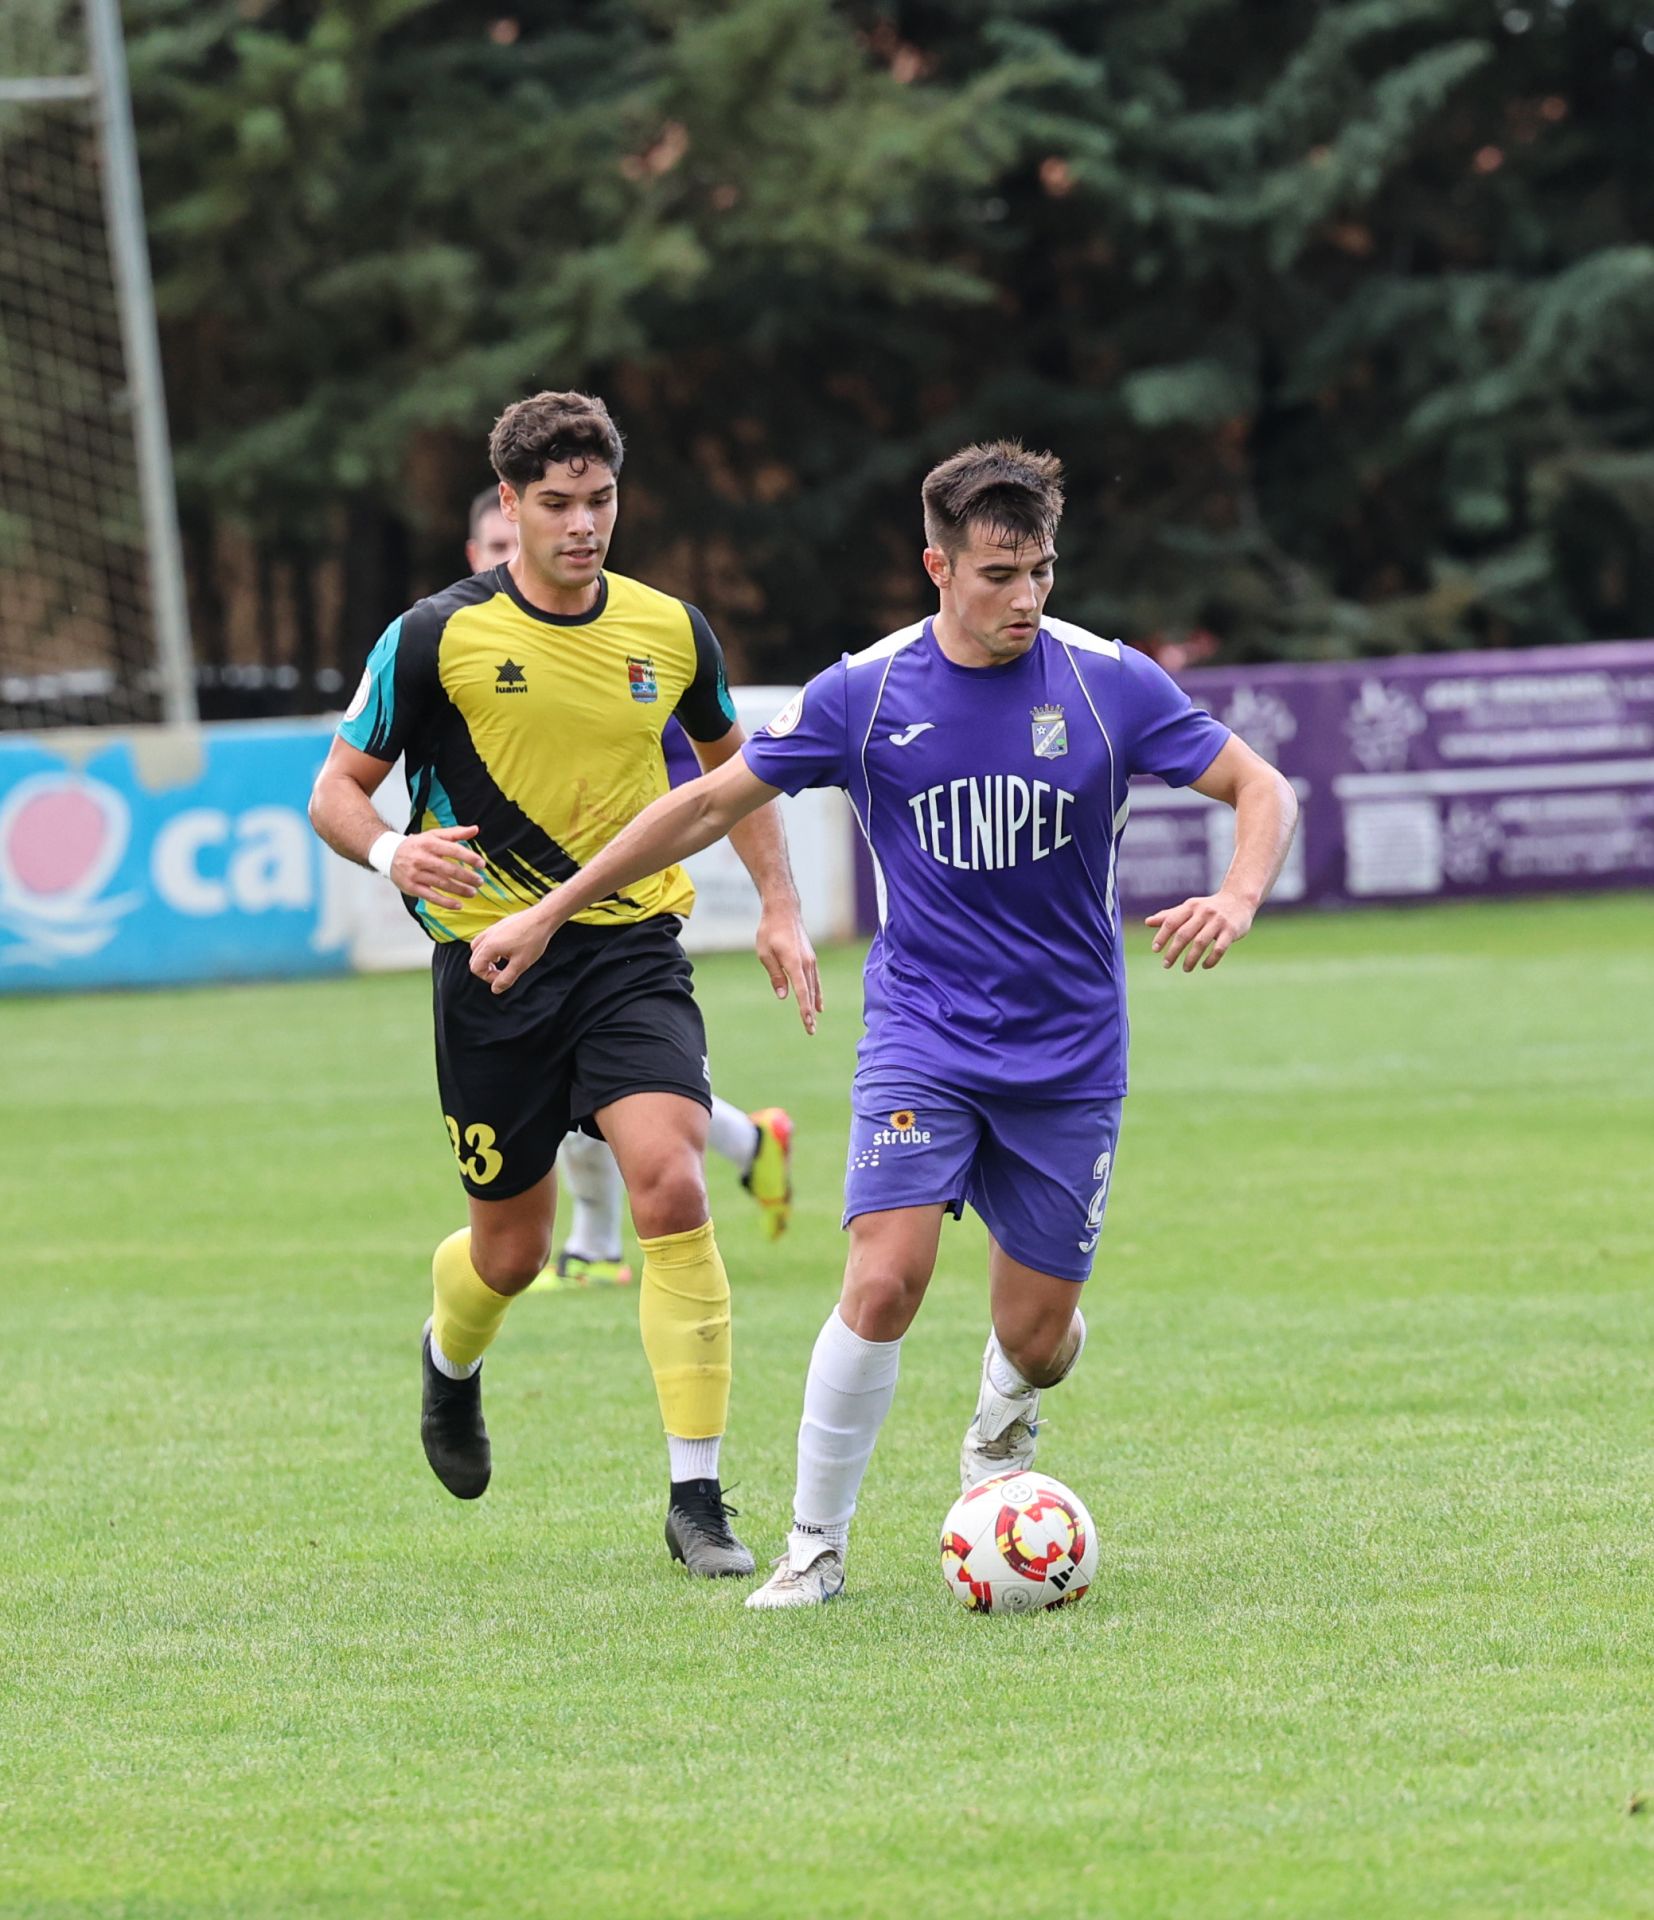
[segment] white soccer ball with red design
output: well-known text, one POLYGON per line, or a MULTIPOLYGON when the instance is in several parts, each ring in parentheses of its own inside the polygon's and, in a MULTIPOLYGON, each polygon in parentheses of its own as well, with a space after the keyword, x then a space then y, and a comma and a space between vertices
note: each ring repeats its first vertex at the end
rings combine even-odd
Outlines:
POLYGON ((1098 1553, 1095 1529, 1087 1508, 1072 1490, 1046 1474, 1024 1471, 995 1477, 972 1488, 955 1503, 944 1521, 941 1540, 941 1568, 948 1591, 965 1606, 977 1611, 1020 1612, 1067 1604, 1082 1598, 1094 1577, 1098 1553))

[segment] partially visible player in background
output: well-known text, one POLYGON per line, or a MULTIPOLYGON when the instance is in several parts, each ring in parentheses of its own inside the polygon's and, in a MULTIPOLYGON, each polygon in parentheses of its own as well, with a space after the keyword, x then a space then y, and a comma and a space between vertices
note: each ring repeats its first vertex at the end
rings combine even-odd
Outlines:
POLYGON ((1043 612, 1053 584, 1063 494, 1057 458, 1003 442, 966 448, 934 469, 922 485, 926 567, 938 610, 827 669, 716 772, 653 803, 559 891, 473 937, 471 970, 508 993, 585 901, 698 849, 777 793, 831 785, 848 791, 879 870, 880 925, 866 963, 866 1024, 854 1084, 844 1208, 851 1244, 839 1302, 816 1339, 805 1383, 791 1534, 774 1574, 746 1603, 761 1610, 818 1605, 842 1592, 849 1526, 879 1431, 894 1399, 902 1342, 932 1279, 944 1217, 969 1204, 988 1227, 990 1331, 959 1463, 964 1487, 1033 1465, 1041 1394, 1070 1376, 1086 1344, 1080 1301, 1102 1234, 1127 1075, 1126 979, 1114 872, 1133 774, 1152 774, 1235 808, 1235 853, 1219 890, 1149 916, 1163 964, 1212 967, 1249 929, 1289 849, 1297 808, 1290 785, 1143 654, 1043 612))
POLYGON ((507 564, 515 557, 518 547, 517 529, 504 513, 500 503, 499 486, 495 484, 479 492, 473 499, 469 512, 469 531, 465 546, 466 559, 474 576, 496 566, 507 564))
MULTIPOLYGON (((623 1181, 612 1151, 606 1142, 576 1131, 566 1136, 555 1163, 559 1184, 575 1203, 566 1236, 554 1263, 532 1282, 531 1291, 559 1290, 564 1283, 580 1286, 631 1283, 633 1270, 623 1260, 623 1181)), ((784 1108, 770 1107, 747 1113, 713 1093, 707 1146, 733 1165, 743 1187, 759 1205, 765 1233, 771 1241, 779 1239, 790 1222, 792 1121, 784 1108)), ((471 503, 465 554, 474 575, 510 562, 517 554, 518 531, 503 511, 498 483, 478 493, 471 503)), ((662 742, 669 780, 674 786, 700 776, 701 769, 683 729, 674 717, 667 723, 662 742)))

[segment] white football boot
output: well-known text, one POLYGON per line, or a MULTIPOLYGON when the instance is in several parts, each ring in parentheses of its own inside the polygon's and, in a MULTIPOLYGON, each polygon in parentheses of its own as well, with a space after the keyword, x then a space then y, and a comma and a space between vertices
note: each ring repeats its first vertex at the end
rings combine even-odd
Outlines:
POLYGON ((746 1608, 754 1610, 775 1610, 820 1605, 839 1597, 844 1589, 844 1552, 838 1548, 824 1547, 803 1566, 798 1566, 791 1550, 773 1562, 775 1570, 765 1584, 748 1595, 745 1602, 746 1608))
POLYGON ((991 1335, 983 1359, 977 1407, 963 1439, 960 1461, 961 1489, 966 1492, 990 1478, 1031 1468, 1036 1452, 1040 1391, 1034 1387, 1015 1395, 1000 1394, 990 1378, 989 1363, 995 1344, 991 1335))

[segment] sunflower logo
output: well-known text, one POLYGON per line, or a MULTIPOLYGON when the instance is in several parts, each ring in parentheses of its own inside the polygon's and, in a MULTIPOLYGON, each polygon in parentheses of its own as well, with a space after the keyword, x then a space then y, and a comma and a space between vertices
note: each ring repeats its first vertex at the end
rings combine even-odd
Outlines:
POLYGON ((889 1123, 892 1129, 903 1132, 911 1131, 916 1123, 916 1115, 914 1111, 904 1109, 892 1113, 889 1117, 889 1123))

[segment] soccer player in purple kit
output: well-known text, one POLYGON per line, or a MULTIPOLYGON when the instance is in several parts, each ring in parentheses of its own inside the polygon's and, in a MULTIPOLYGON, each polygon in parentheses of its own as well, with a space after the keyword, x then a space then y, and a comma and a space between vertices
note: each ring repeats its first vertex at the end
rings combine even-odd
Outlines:
POLYGON ((1162 965, 1211 968, 1249 928, 1289 849, 1297 809, 1289 783, 1187 697, 1147 656, 1042 612, 1052 586, 1063 489, 1056 457, 1000 442, 963 449, 924 480, 925 568, 939 595, 939 611, 827 669, 722 768, 652 804, 579 873, 533 908, 487 927, 473 942, 472 970, 507 991, 566 918, 591 900, 708 844, 778 792, 832 784, 846 789, 874 856, 881 923, 866 963, 866 1026, 855 1075, 845 1214, 851 1245, 840 1301, 816 1340, 805 1387, 792 1532, 774 1574, 746 1603, 761 1610, 818 1604, 842 1591, 849 1519, 897 1380, 901 1343, 932 1277, 943 1217, 969 1203, 989 1227, 991 1330, 960 1462, 964 1486, 1033 1463, 1041 1393, 1072 1373, 1086 1342, 1080 1299, 1101 1234, 1126 1082, 1127 1020, 1115 867, 1132 774, 1153 774, 1234 807, 1235 853, 1219 890, 1149 916, 1162 965))

